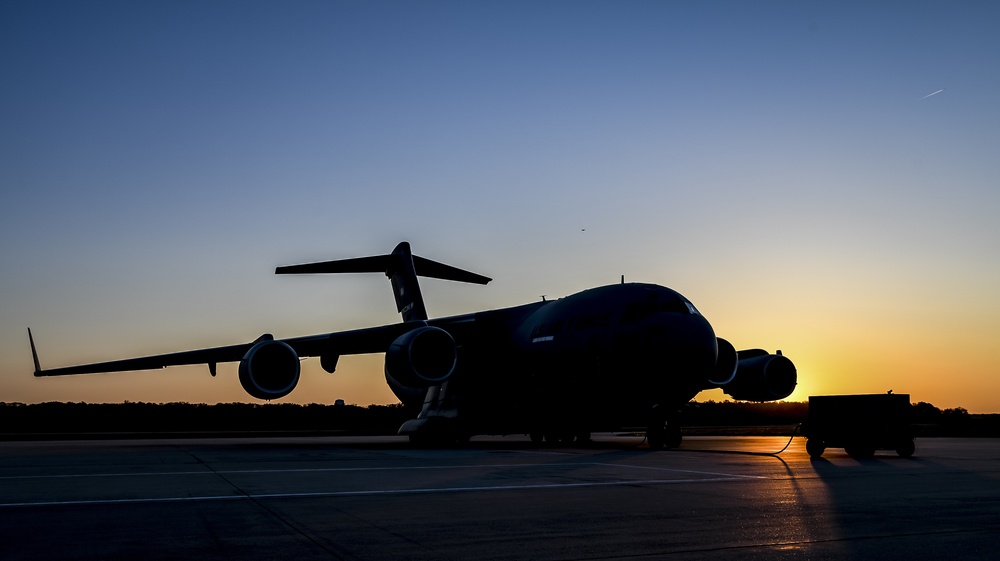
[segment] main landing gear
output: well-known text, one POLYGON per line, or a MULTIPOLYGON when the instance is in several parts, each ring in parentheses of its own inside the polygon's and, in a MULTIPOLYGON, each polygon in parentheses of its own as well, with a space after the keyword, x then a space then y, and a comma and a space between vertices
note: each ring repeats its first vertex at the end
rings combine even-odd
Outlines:
POLYGON ((657 450, 665 448, 674 448, 679 447, 682 441, 682 436, 679 426, 675 425, 662 425, 664 426, 649 427, 646 433, 646 438, 650 449, 657 450))
POLYGON ((584 430, 576 431, 561 431, 539 432, 531 432, 529 435, 532 443, 537 444, 544 442, 555 445, 560 444, 564 445, 573 443, 582 444, 591 442, 591 432, 584 430))

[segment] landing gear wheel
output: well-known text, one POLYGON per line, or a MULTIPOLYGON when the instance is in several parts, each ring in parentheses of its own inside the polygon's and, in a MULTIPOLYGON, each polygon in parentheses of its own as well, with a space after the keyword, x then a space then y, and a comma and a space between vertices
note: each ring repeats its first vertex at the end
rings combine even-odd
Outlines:
POLYGON ((651 450, 661 450, 664 446, 666 437, 664 428, 654 427, 650 427, 646 433, 646 437, 648 445, 651 450))
POLYGON ((679 447, 682 441, 682 435, 679 427, 675 425, 667 425, 660 427, 651 427, 647 430, 646 437, 650 449, 657 450, 665 448, 675 448, 679 447))
POLYGON ((541 444, 544 439, 544 435, 541 433, 534 432, 529 434, 530 441, 535 444, 541 444))
POLYGON ((825 442, 817 438, 809 438, 806 443, 806 450, 810 457, 814 459, 819 459, 825 450, 825 442))
POLYGON ((558 433, 549 433, 544 435, 544 440, 551 444, 569 444, 573 442, 573 435, 570 433, 556 432, 558 433))
POLYGON ((659 405, 655 405, 650 409, 648 417, 649 421, 646 433, 646 438, 650 449, 657 450, 664 448, 675 448, 681 445, 682 437, 676 413, 669 413, 668 410, 659 405))
POLYGON ((672 448, 676 448, 680 446, 682 441, 682 436, 679 425, 668 425, 665 430, 665 437, 664 446, 669 449, 672 448))
POLYGON ((445 448, 458 446, 468 443, 472 435, 455 435, 433 434, 425 434, 415 433, 408 435, 409 443, 413 446, 423 448, 445 448))
POLYGON ((915 451, 915 444, 913 439, 906 439, 897 444, 896 451, 899 456, 905 458, 911 458, 915 451))
POLYGON ((440 441, 424 434, 415 433, 407 436, 410 444, 417 447, 423 447, 434 448, 440 446, 440 441))

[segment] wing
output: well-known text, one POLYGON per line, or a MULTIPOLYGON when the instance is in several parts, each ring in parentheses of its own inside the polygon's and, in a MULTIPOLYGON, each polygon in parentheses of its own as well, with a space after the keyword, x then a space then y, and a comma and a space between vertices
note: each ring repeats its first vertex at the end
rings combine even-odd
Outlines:
MULTIPOLYGON (((253 346, 262 341, 273 340, 272 335, 266 334, 252 342, 225 346, 104 362, 42 370, 40 366, 34 341, 29 328, 29 336, 35 368, 34 376, 40 377, 159 369, 171 366, 207 364, 214 377, 217 363, 240 361, 253 346)), ((286 339, 280 340, 292 347, 299 357, 377 353, 386 351, 393 341, 404 333, 426 324, 422 322, 394 324, 369 328, 286 339)), ((448 318, 452 321, 458 318, 448 318)))

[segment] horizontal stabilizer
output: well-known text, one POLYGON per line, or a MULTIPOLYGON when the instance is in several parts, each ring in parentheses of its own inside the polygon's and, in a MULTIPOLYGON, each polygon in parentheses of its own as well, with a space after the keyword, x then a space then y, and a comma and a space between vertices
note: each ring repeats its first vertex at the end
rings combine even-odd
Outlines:
POLYGON ((420 276, 469 283, 486 285, 493 279, 471 272, 467 271, 448 265, 417 256, 413 256, 414 268, 417 275, 420 276))
POLYGON ((346 259, 277 267, 275 271, 276 274, 312 274, 335 273, 385 273, 391 262, 391 255, 376 256, 346 259))
MULTIPOLYGON (((395 255, 372 256, 276 267, 275 274, 314 274, 337 273, 382 273, 391 276, 398 261, 395 255)), ((484 285, 492 281, 491 278, 418 256, 413 255, 412 260, 415 273, 419 276, 484 285)))

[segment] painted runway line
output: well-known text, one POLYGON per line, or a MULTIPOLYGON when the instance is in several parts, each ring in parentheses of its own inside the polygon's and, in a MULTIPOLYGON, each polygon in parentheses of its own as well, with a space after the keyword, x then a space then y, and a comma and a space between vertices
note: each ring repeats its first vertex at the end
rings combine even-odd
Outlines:
MULTIPOLYGON (((469 470, 474 471, 503 470, 540 470, 560 472, 565 468, 609 468, 617 470, 647 470, 697 476, 648 479, 613 479, 613 474, 600 474, 607 480, 564 483, 529 483, 510 485, 485 485, 329 491, 312 491, 289 493, 237 493, 229 495, 181 496, 112 499, 108 498, 6 502, 0 503, 0 508, 167 503, 304 498, 310 498, 474 492, 570 489, 616 486, 641 486, 743 481, 768 478, 758 476, 598 462, 569 462, 556 464, 538 463, 363 467, 226 470, 212 470, 134 473, 134 472, 0 476, 0 481, 15 481, 94 478, 183 477, 311 473, 339 473, 389 471, 469 470)), ((537 476, 548 478, 552 473, 537 476)))
POLYGON ((599 482, 511 485, 503 486, 474 486, 406 489, 376 489, 349 491, 228 495, 185 497, 164 497, 121 499, 105 499, 8 503, 0 503, 0 508, 70 506, 173 503, 219 501, 340 497, 386 495, 453 493, 470 492, 508 491, 581 488, 619 486, 641 486, 675 484, 696 484, 716 482, 748 481, 740 477, 716 477, 718 478, 631 480, 599 482))
POLYGON ((158 472, 129 472, 27 475, 0 476, 0 481, 7 480, 56 479, 89 478, 134 477, 193 476, 216 475, 303 473, 320 473, 389 471, 501 469, 542 467, 546 468, 594 466, 658 471, 739 478, 763 479, 765 477, 757 476, 656 467, 594 462, 574 462, 568 463, 549 464, 545 463, 445 465, 425 466, 361 467, 270 469, 236 470, 214 470, 208 469, 196 471, 158 472))

